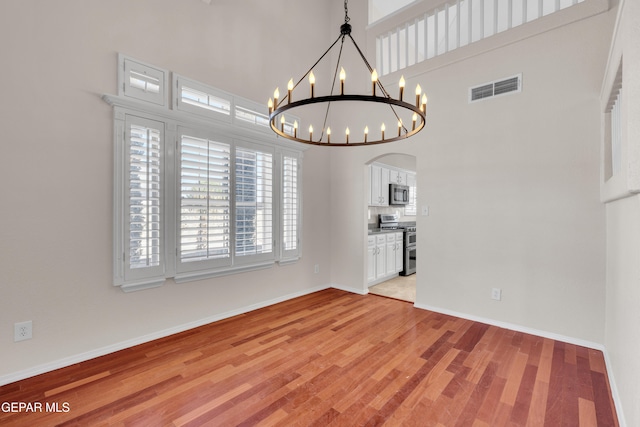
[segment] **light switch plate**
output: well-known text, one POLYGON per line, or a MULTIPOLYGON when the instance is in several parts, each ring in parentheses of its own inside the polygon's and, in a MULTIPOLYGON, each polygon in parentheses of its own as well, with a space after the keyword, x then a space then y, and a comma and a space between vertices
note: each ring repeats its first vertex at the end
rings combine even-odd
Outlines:
POLYGON ((426 206, 422 206, 421 213, 421 215, 426 216, 430 215, 429 214, 429 207, 425 205, 426 206))

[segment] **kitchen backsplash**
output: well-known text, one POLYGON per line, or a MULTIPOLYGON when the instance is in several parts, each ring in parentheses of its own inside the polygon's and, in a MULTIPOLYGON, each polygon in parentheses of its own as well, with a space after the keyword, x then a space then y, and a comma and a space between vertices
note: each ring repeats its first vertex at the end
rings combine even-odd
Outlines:
POLYGON ((405 216, 405 208, 401 206, 378 207, 372 206, 368 207, 369 216, 368 223, 370 229, 372 224, 376 226, 376 228, 379 223, 379 214, 399 214, 399 222, 416 222, 416 215, 405 216))

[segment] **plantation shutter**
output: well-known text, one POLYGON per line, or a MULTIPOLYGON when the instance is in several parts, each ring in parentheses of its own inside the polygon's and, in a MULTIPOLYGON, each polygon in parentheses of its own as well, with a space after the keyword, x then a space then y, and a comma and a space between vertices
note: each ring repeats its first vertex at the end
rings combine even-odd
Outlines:
POLYGON ((235 238, 235 257, 243 257, 247 260, 254 258, 258 259, 273 258, 273 154, 255 149, 241 147, 237 147, 235 159, 235 223, 236 227, 235 238))
POLYGON ((149 65, 120 54, 119 60, 121 68, 119 77, 120 83, 119 91, 124 96, 143 101, 163 106, 167 105, 167 93, 168 71, 149 65))
POLYGON ((299 254, 300 209, 299 184, 299 161, 298 157, 284 154, 282 158, 282 205, 281 209, 282 233, 282 252, 281 259, 285 260, 289 258, 297 258, 299 254))
POLYGON ((230 209, 231 197, 230 193, 231 163, 229 144, 208 139, 182 134, 180 142, 180 171, 179 254, 179 263, 192 263, 200 261, 223 260, 219 262, 202 263, 200 267, 229 264, 230 255, 230 232, 231 226, 230 209))
POLYGON ((163 189, 162 156, 164 132, 164 123, 128 116, 125 129, 126 158, 128 175, 125 185, 125 202, 128 214, 125 218, 125 279, 129 280, 142 279, 160 275, 164 273, 163 240, 163 202, 162 195, 163 189))

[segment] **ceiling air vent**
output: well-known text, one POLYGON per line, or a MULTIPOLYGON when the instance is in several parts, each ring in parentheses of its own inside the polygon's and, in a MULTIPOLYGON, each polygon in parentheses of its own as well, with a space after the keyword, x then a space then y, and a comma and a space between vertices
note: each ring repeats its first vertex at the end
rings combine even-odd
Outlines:
POLYGON ((522 76, 520 73, 519 75, 470 88, 469 93, 469 102, 473 102, 497 96, 515 92, 520 92, 522 88, 522 76))

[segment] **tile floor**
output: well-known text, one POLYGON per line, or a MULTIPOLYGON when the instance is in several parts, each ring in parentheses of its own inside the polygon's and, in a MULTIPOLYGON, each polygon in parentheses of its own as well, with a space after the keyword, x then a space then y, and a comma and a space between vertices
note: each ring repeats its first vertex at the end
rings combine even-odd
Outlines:
POLYGON ((416 296, 416 273, 409 276, 398 276, 392 279, 373 286, 369 287, 369 293, 393 298, 411 302, 415 302, 416 296))

